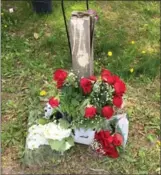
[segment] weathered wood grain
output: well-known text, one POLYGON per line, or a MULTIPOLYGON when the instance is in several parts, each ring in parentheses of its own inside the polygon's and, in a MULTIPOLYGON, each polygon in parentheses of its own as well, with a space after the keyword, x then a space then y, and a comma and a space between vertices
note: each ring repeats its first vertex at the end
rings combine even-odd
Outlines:
POLYGON ((70 20, 69 27, 69 32, 71 45, 72 51, 72 67, 74 71, 78 76, 79 78, 83 76, 86 77, 87 77, 93 74, 94 73, 93 68, 93 37, 95 20, 93 16, 90 15, 86 12, 73 12, 70 20))

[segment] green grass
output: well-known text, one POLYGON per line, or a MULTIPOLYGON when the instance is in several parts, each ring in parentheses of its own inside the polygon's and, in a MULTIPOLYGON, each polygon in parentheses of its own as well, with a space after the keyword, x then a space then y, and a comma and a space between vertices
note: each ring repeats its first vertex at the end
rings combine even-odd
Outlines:
MULTIPOLYGON (((126 109, 130 117, 130 128, 129 139, 125 153, 117 160, 106 158, 98 158, 91 155, 93 154, 87 154, 88 150, 86 146, 78 145, 69 152, 61 164, 54 169, 55 173, 78 173, 139 174, 150 174, 159 173, 159 147, 156 146, 156 142, 159 138, 160 134, 159 121, 159 105, 160 101, 159 86, 159 43, 160 33, 159 23, 160 17, 159 6, 159 2, 148 2, 104 1, 91 1, 89 7, 96 10, 99 16, 99 20, 96 25, 94 43, 95 73, 98 74, 102 67, 106 67, 123 78, 127 83, 128 93, 127 91, 128 99, 126 109), (111 50, 113 54, 110 58, 107 54, 111 50), (130 68, 134 68, 134 72, 130 73, 130 68), (130 43, 135 40, 135 44, 130 43), (145 54, 141 53, 145 50, 145 54)), ((10 166, 4 165, 9 159, 8 150, 13 151, 14 157, 19 159, 15 161, 19 166, 23 154, 27 129, 27 121, 30 110, 42 109, 43 107, 39 102, 38 94, 43 87, 44 83, 52 80, 52 72, 57 68, 61 68, 71 69, 71 61, 60 2, 53 2, 53 13, 49 15, 37 15, 33 13, 30 4, 24 1, 2 1, 2 20, 2 151, 3 159, 2 157, 3 168, 10 166), (9 14, 8 9, 12 7, 15 9, 14 13, 9 14), (38 34, 38 39, 34 39, 34 33, 38 34), (15 146, 20 151, 14 152, 15 146)), ((67 18, 69 21, 71 12, 75 10, 86 10, 85 2, 75 2, 69 1, 65 3, 67 18)), ((39 171, 51 173, 53 168, 39 171)), ((15 173, 19 171, 21 167, 14 169, 15 173)), ((24 172, 29 172, 32 170, 24 170, 24 172)))

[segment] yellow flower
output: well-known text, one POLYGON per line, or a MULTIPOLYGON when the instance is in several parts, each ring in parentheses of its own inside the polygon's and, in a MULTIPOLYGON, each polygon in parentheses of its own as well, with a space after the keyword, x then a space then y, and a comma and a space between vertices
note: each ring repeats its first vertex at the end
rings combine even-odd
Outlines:
POLYGON ((143 54, 147 53, 143 50, 142 53, 143 54))
POLYGON ((48 93, 44 90, 43 90, 40 92, 40 96, 44 96, 48 93))
POLYGON ((135 41, 131 41, 131 44, 135 44, 135 41))
POLYGON ((133 73, 134 71, 133 67, 132 69, 131 67, 130 72, 133 73))
POLYGON ((108 53, 108 56, 112 56, 112 52, 110 50, 108 53))
POLYGON ((160 147, 161 146, 161 142, 158 140, 157 139, 156 145, 160 147))
POLYGON ((7 28, 7 25, 4 25, 5 28, 7 28))

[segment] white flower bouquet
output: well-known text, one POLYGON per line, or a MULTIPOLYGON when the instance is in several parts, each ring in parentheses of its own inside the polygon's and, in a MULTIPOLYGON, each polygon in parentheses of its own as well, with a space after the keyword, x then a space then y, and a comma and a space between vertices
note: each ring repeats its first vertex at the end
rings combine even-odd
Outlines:
POLYGON ((61 126, 62 121, 58 124, 55 123, 57 122, 50 122, 48 123, 43 125, 41 124, 34 125, 29 128, 29 133, 28 135, 26 144, 27 148, 33 150, 39 148, 39 146, 44 145, 48 145, 52 148, 51 149, 62 153, 67 150, 74 145, 74 142, 72 137, 71 136, 71 129, 66 129, 61 126))

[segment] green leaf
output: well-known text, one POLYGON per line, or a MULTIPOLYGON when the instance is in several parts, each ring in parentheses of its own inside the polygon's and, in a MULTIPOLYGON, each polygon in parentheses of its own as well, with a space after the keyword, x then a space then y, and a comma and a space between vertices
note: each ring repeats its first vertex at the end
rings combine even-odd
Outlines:
POLYGON ((56 140, 50 140, 48 141, 50 146, 51 146, 51 149, 62 152, 65 151, 65 140, 60 140, 62 141, 56 140))
POLYGON ((140 149, 139 151, 139 155, 141 158, 145 158, 145 150, 144 149, 140 149))
POLYGON ((60 118, 59 123, 61 127, 61 128, 68 129, 70 126, 69 122, 63 119, 61 119, 60 118))
POLYGON ((37 120, 37 123, 43 125, 44 125, 46 124, 50 121, 44 118, 41 118, 37 120))
POLYGON ((148 140, 153 143, 155 139, 153 135, 149 134, 147 137, 148 140))
POLYGON ((79 103, 76 99, 72 99, 71 101, 71 105, 78 106, 79 104, 79 103))
POLYGON ((72 146, 74 146, 74 141, 73 137, 69 137, 66 139, 66 143, 67 141, 69 145, 70 144, 72 146))

